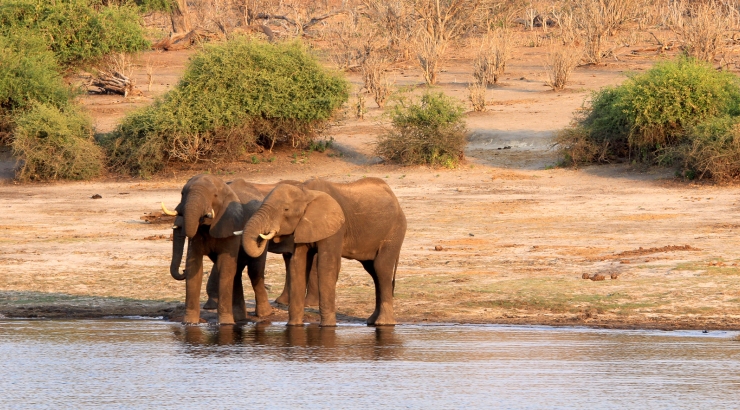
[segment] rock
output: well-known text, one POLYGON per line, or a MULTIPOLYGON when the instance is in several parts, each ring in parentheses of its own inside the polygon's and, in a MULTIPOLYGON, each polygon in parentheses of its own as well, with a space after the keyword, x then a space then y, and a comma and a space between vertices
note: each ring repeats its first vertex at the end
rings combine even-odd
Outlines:
POLYGON ((618 273, 611 273, 611 275, 610 276, 612 280, 618 279, 619 275, 618 273))
POLYGON ((440 245, 436 245, 434 249, 436 251, 442 251, 443 249, 444 248, 440 245))
POLYGON ((601 281, 605 280, 605 276, 601 274, 595 274, 589 278, 593 281, 601 281))
POLYGON ((91 199, 100 199, 103 197, 99 194, 96 194, 92 196, 91 199))
POLYGON ((582 279, 589 279, 590 277, 591 276, 587 273, 583 273, 582 275, 582 279))

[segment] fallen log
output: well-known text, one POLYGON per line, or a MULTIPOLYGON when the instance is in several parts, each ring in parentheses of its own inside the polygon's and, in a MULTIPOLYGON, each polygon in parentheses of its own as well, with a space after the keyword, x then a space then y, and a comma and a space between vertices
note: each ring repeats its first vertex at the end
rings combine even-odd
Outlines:
POLYGON ((199 42, 219 39, 221 38, 220 34, 200 29, 195 29, 185 33, 171 33, 170 36, 158 41, 152 45, 152 49, 159 50, 173 51, 177 50, 186 49, 199 42))
POLYGON ((142 92, 136 89, 133 80, 119 72, 115 70, 110 71, 100 70, 95 78, 93 78, 90 85, 97 88, 98 90, 92 92, 105 93, 111 93, 123 95, 125 97, 132 95, 138 95, 142 92))

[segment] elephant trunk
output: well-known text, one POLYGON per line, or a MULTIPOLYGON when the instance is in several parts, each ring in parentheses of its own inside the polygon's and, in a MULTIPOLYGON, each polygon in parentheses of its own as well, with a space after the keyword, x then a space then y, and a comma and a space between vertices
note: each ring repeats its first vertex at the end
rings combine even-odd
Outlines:
POLYGON ((271 232, 275 233, 276 229, 272 229, 268 228, 270 224, 268 223, 269 219, 266 212, 261 208, 250 218, 245 227, 243 232, 242 243, 244 249, 247 254, 252 257, 258 257, 262 255, 266 249, 267 245, 270 240, 260 236, 271 232))
POLYGON ((196 234, 202 217, 205 213, 206 205, 205 200, 203 196, 191 193, 188 197, 183 207, 184 225, 184 234, 191 240, 196 234))
POLYGON ((172 258, 171 262, 170 269, 171 276, 178 281, 186 279, 185 273, 179 273, 179 269, 182 259, 184 249, 185 241, 185 235, 181 226, 177 228, 173 229, 173 249, 172 258))

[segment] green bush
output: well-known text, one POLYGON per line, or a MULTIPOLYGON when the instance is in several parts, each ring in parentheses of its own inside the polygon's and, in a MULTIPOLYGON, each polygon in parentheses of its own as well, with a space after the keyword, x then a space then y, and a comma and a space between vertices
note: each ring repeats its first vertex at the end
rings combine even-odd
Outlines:
MULTIPOLYGON (((36 102, 40 102, 59 108, 67 106, 70 102, 72 95, 72 91, 64 82, 52 52, 47 49, 44 40, 39 36, 22 30, 7 36, 0 36, 0 134, 7 136, 12 132, 15 115, 29 108, 36 102)), ((0 138, 0 144, 6 144, 11 141, 8 137, 0 138)))
POLYGON ((59 0, 55 2, 36 0, 4 0, 0 5, 0 36, 8 36, 19 31, 26 31, 41 35, 46 39, 48 47, 54 52, 59 63, 66 67, 98 59, 112 52, 132 52, 146 49, 149 45, 144 36, 144 31, 141 25, 137 7, 133 5, 94 7, 95 0, 59 0))
POLYGON ((724 117, 732 118, 740 115, 740 82, 735 74, 715 70, 709 64, 683 57, 675 61, 660 63, 644 74, 631 76, 621 86, 604 88, 593 95, 590 108, 577 119, 574 128, 559 133, 557 141, 566 162, 606 162, 619 158, 628 158, 633 161, 655 164, 667 164, 679 162, 688 151, 686 148, 692 146, 698 125, 724 117))
POLYGON ((406 165, 422 164, 439 165, 454 168, 464 156, 464 149, 466 138, 466 129, 463 117, 464 109, 460 103, 441 93, 426 93, 417 101, 411 101, 401 100, 390 109, 392 128, 388 133, 379 137, 376 148, 376 154, 384 159, 406 165))
POLYGON ((684 175, 690 179, 699 178, 711 178, 719 182, 725 182, 740 179, 740 117, 724 116, 710 120, 692 127, 689 132, 691 143, 681 148, 678 157, 683 159, 684 175))
POLYGON ((15 135, 12 146, 14 156, 20 160, 21 166, 15 176, 20 180, 87 179, 100 175, 104 167, 104 160, 102 151, 92 138, 92 128, 90 119, 72 106, 64 110, 47 104, 37 103, 33 107, 19 115, 16 119, 15 135))
POLYGON ((254 143, 271 148, 276 143, 290 143, 294 146, 307 147, 320 129, 325 126, 333 114, 348 99, 348 84, 343 78, 321 67, 300 43, 273 44, 239 37, 222 44, 210 45, 192 59, 178 85, 151 106, 129 116, 105 141, 114 168, 135 174, 144 175, 156 172, 162 168, 167 160, 196 161, 201 158, 219 155, 238 156, 254 143))

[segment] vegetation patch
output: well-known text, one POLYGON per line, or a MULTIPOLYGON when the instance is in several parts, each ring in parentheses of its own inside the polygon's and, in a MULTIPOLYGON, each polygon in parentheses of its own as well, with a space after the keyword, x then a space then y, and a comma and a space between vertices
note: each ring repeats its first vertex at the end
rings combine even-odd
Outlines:
POLYGON ((15 115, 29 108, 36 102, 47 104, 56 107, 63 107, 69 104, 72 96, 71 89, 65 85, 58 66, 52 52, 47 49, 45 42, 40 36, 24 31, 20 31, 7 36, 0 36, 0 145, 10 144, 15 115))
POLYGON ((618 87, 607 87, 595 93, 592 98, 590 108, 577 118, 574 126, 560 132, 557 141, 566 164, 597 162, 609 162, 620 159, 651 164, 683 166, 684 175, 723 178, 735 178, 740 175, 740 163, 731 159, 736 157, 740 158, 740 141, 735 142, 734 129, 740 114, 740 82, 734 74, 716 70, 706 63, 683 57, 675 61, 661 63, 642 75, 634 75, 618 87))
POLYGON ((20 160, 21 165, 15 177, 20 180, 77 179, 88 179, 99 175, 104 168, 103 153, 92 137, 92 126, 89 118, 70 105, 63 110, 47 104, 37 103, 34 107, 19 115, 16 120, 15 137, 12 144, 14 156, 20 160))
POLYGON ((388 133, 379 137, 375 151, 377 155, 389 161, 409 165, 425 164, 455 168, 464 157, 464 149, 467 131, 463 117, 463 106, 443 93, 426 93, 418 101, 414 101, 402 98, 391 108, 390 113, 392 126, 388 133))
POLYGON ((30 32, 43 37, 61 65, 66 67, 98 59, 112 52, 131 52, 143 50, 150 45, 144 37, 144 31, 140 23, 139 8, 134 5, 125 4, 121 5, 100 6, 99 2, 91 0, 39 1, 35 0, 5 0, 0 5, 0 36, 7 36, 20 31, 30 32))
POLYGON ((238 37, 222 44, 210 45, 192 59, 177 87, 150 106, 128 116, 118 128, 104 139, 113 167, 127 173, 145 175, 157 172, 170 160, 191 162, 220 155, 235 158, 254 145, 271 148, 276 144, 290 144, 294 147, 308 148, 313 140, 326 125, 334 113, 348 99, 348 84, 344 78, 323 68, 301 43, 296 42, 275 44, 238 37))

